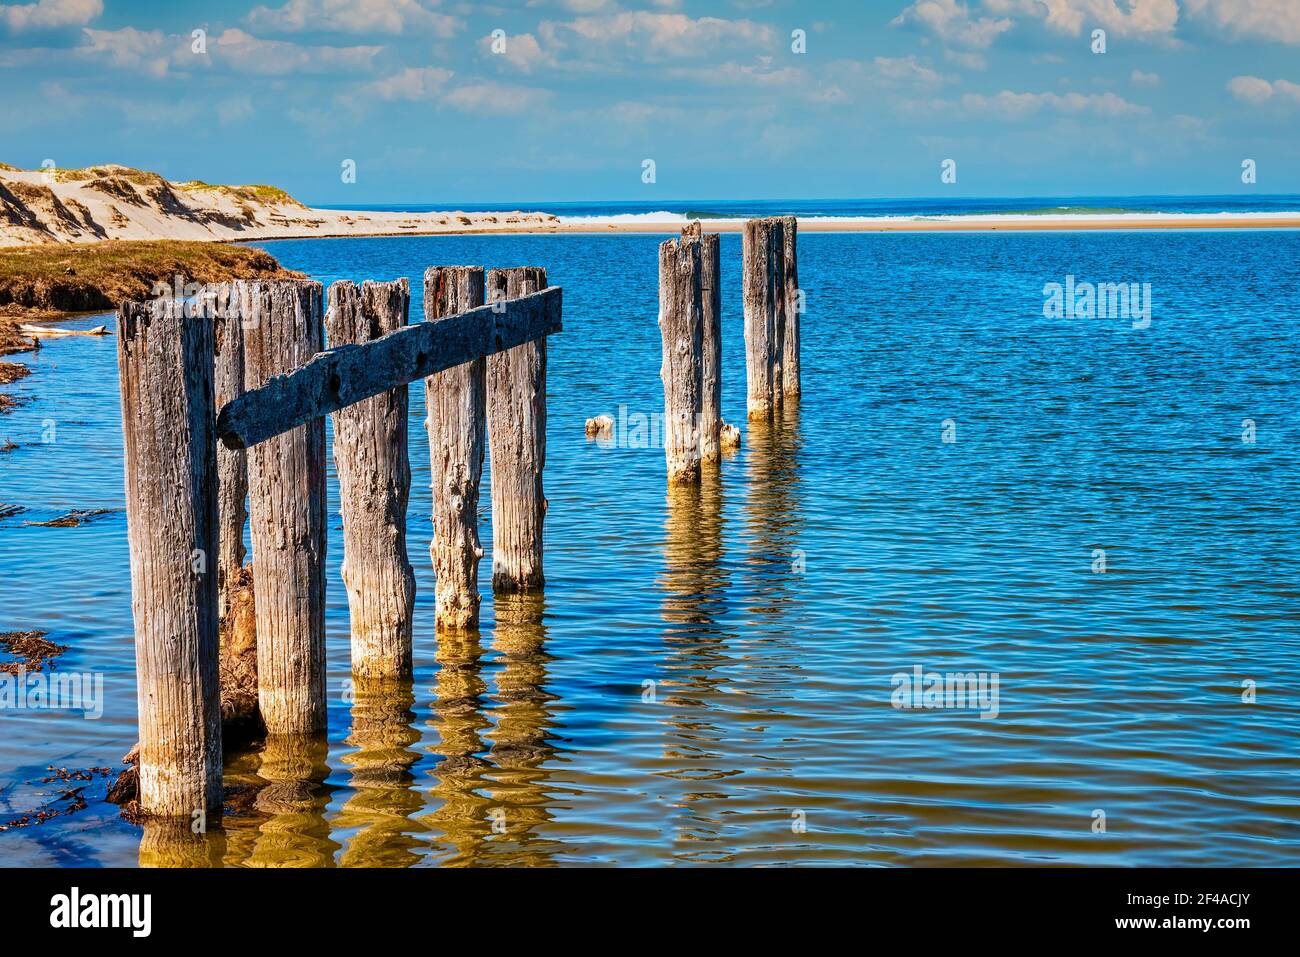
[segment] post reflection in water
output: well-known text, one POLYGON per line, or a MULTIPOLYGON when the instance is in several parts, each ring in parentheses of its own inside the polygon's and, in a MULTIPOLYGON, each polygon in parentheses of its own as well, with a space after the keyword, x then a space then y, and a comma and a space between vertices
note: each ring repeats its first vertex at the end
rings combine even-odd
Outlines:
POLYGON ((221 866, 226 849, 225 835, 220 825, 219 815, 208 814, 207 819, 198 823, 200 833, 195 833, 196 822, 188 818, 174 819, 149 818, 144 821, 139 849, 139 866, 154 868, 200 868, 221 866))
POLYGON ((411 819, 423 806, 423 797, 416 788, 412 769, 420 755, 411 747, 419 741, 420 733, 414 726, 414 695, 411 681, 355 679, 352 709, 352 732, 347 742, 357 748, 341 760, 351 768, 350 781, 352 793, 332 825, 339 830, 358 829, 346 845, 339 863, 345 866, 406 867, 417 864, 427 849, 411 819))
POLYGON ((235 860, 227 859, 228 863, 270 867, 329 867, 334 865, 334 855, 341 846, 331 838, 331 829, 324 816, 332 790, 327 784, 327 742, 324 735, 270 735, 260 751, 255 794, 251 802, 252 819, 247 826, 240 826, 241 838, 237 845, 232 833, 230 849, 240 854, 235 860))
POLYGON ((541 595, 498 596, 494 599, 495 627, 491 649, 496 654, 495 707, 487 708, 489 686, 483 677, 482 649, 477 635, 440 635, 433 724, 441 740, 434 750, 442 759, 432 773, 437 779, 430 793, 442 803, 427 818, 430 829, 451 851, 444 864, 532 866, 544 864, 559 845, 538 835, 538 828, 551 819, 544 764, 553 756, 551 703, 555 697, 545 690, 546 672, 544 601, 541 595))
POLYGON ((481 675, 482 652, 478 633, 449 633, 438 635, 436 658, 439 668, 435 681, 432 725, 440 741, 429 749, 441 759, 431 773, 436 780, 429 793, 441 804, 424 819, 436 840, 450 847, 451 854, 442 861, 452 864, 473 864, 479 855, 479 846, 491 832, 486 799, 477 793, 487 762, 479 755, 484 749, 481 733, 490 725, 483 713, 483 699, 486 687, 481 675))
POLYGON ((749 546, 746 564, 752 579, 747 590, 755 602, 749 610, 761 619, 778 617, 791 599, 791 585, 803 572, 805 554, 798 541, 801 503, 798 458, 802 442, 799 428, 800 418, 798 401, 787 396, 770 419, 751 420, 748 425, 745 450, 748 478, 748 492, 745 510, 747 535, 749 546))
POLYGON ((493 647, 498 656, 496 725, 490 734, 491 746, 489 757, 494 767, 489 795, 498 810, 497 831, 490 848, 495 862, 514 866, 546 864, 560 845, 556 841, 539 836, 538 829, 551 819, 545 762, 555 754, 552 745, 554 719, 549 706, 557 698, 545 690, 549 657, 545 650, 544 596, 530 595, 497 596, 494 603, 496 620, 493 647))
POLYGON ((724 489, 721 470, 705 468, 700 487, 668 487, 662 611, 666 657, 665 777, 688 783, 688 788, 672 796, 676 859, 710 864, 735 861, 732 821, 772 821, 774 841, 787 827, 778 819, 789 812, 770 805, 770 797, 756 798, 765 779, 787 779, 797 762, 791 750, 797 746, 799 720, 786 699, 771 705, 764 697, 767 686, 788 687, 788 671, 798 669, 798 636, 791 627, 792 586, 803 570, 798 546, 799 514, 798 455, 800 442, 798 405, 788 399, 772 419, 749 422, 743 455, 746 467, 741 554, 730 562, 723 548, 724 489), (738 594, 749 620, 743 637, 722 627, 730 611, 728 596, 738 594))
MULTIPOLYGON (((699 486, 668 486, 665 532, 662 612, 666 650, 662 693, 666 707, 664 756, 666 763, 665 777, 690 783, 722 780, 735 774, 728 760, 728 731, 723 687, 727 679, 718 672, 733 661, 726 649, 727 636, 718 623, 725 612, 729 573, 724 561, 722 525, 723 491, 720 470, 705 465, 699 486)), ((707 845, 720 840, 722 822, 710 809, 714 802, 726 800, 727 795, 715 789, 694 787, 674 796, 672 804, 683 812, 675 819, 675 839, 681 847, 674 856, 684 860, 717 861, 730 859, 707 845)))

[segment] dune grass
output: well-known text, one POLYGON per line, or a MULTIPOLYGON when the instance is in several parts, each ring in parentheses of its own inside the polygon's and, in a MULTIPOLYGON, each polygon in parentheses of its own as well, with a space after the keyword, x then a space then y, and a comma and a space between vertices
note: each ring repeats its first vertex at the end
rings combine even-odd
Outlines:
POLYGON ((92 244, 67 244, 0 248, 0 313, 11 318, 47 317, 52 313, 113 309, 123 300, 147 298, 156 282, 208 283, 234 279, 289 278, 300 275, 283 269, 274 258, 263 250, 222 243, 165 240, 161 241, 110 241, 92 244))

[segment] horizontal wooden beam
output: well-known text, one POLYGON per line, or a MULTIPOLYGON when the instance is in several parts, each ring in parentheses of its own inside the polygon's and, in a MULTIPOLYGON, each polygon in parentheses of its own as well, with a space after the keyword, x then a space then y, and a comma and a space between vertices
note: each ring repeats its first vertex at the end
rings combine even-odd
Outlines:
POLYGON ((411 324, 365 344, 348 344, 318 354, 296 371, 269 379, 263 387, 247 392, 225 405, 218 416, 217 434, 227 448, 245 448, 357 402, 408 383, 485 356, 501 352, 562 330, 562 288, 550 287, 539 292, 504 302, 496 302, 432 322, 411 324))

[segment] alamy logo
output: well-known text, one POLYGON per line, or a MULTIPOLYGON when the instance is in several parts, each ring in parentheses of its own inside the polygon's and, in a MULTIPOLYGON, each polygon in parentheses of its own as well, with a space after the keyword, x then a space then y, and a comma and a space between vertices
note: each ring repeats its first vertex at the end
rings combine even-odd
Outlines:
POLYGON ((73 886, 68 894, 58 894, 51 898, 50 926, 56 928, 130 928, 136 938, 149 937, 151 930, 151 894, 81 894, 78 887, 73 886))
POLYGON ((0 710, 81 710, 86 720, 98 720, 103 715, 103 673, 61 673, 47 674, 28 671, 25 666, 19 666, 14 673, 0 673, 0 710))
POLYGON ((1072 318, 1131 319, 1133 329, 1146 329, 1151 323, 1152 300, 1150 283, 1107 283, 1076 282, 1074 275, 1066 275, 1064 284, 1050 281, 1043 288, 1044 301, 1043 316, 1050 319, 1072 318))
POLYGON ((916 664, 910 674, 906 672, 895 673, 891 679, 894 689, 890 699, 893 707, 900 710, 921 709, 964 709, 979 710, 981 720, 995 719, 999 712, 999 689, 1000 675, 996 672, 926 672, 921 664, 916 664))

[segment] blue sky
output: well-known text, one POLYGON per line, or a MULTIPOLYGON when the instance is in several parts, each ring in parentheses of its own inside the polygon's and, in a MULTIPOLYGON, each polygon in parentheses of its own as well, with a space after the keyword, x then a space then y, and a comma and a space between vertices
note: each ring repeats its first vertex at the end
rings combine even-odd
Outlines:
POLYGON ((802 0, 521 0, 500 5, 431 0, 272 0, 261 3, 175 0, 41 0, 0 6, 0 161, 31 169, 50 157, 62 168, 114 161, 160 172, 172 179, 273 183, 312 203, 461 202, 848 197, 1300 193, 1300 0, 802 0), (1256 160, 1258 184, 1241 184, 1241 162, 1256 160), (944 159, 957 163, 957 183, 939 182, 944 159), (1106 53, 1092 53, 1094 29, 1106 30, 1106 53), (645 158, 656 163, 656 183, 641 182, 645 158), (356 161, 356 183, 342 182, 343 161, 356 161), (806 34, 806 52, 792 50, 795 30, 806 34), (504 52, 493 52, 493 31, 504 33, 504 52), (191 34, 205 30, 201 53, 191 34))

